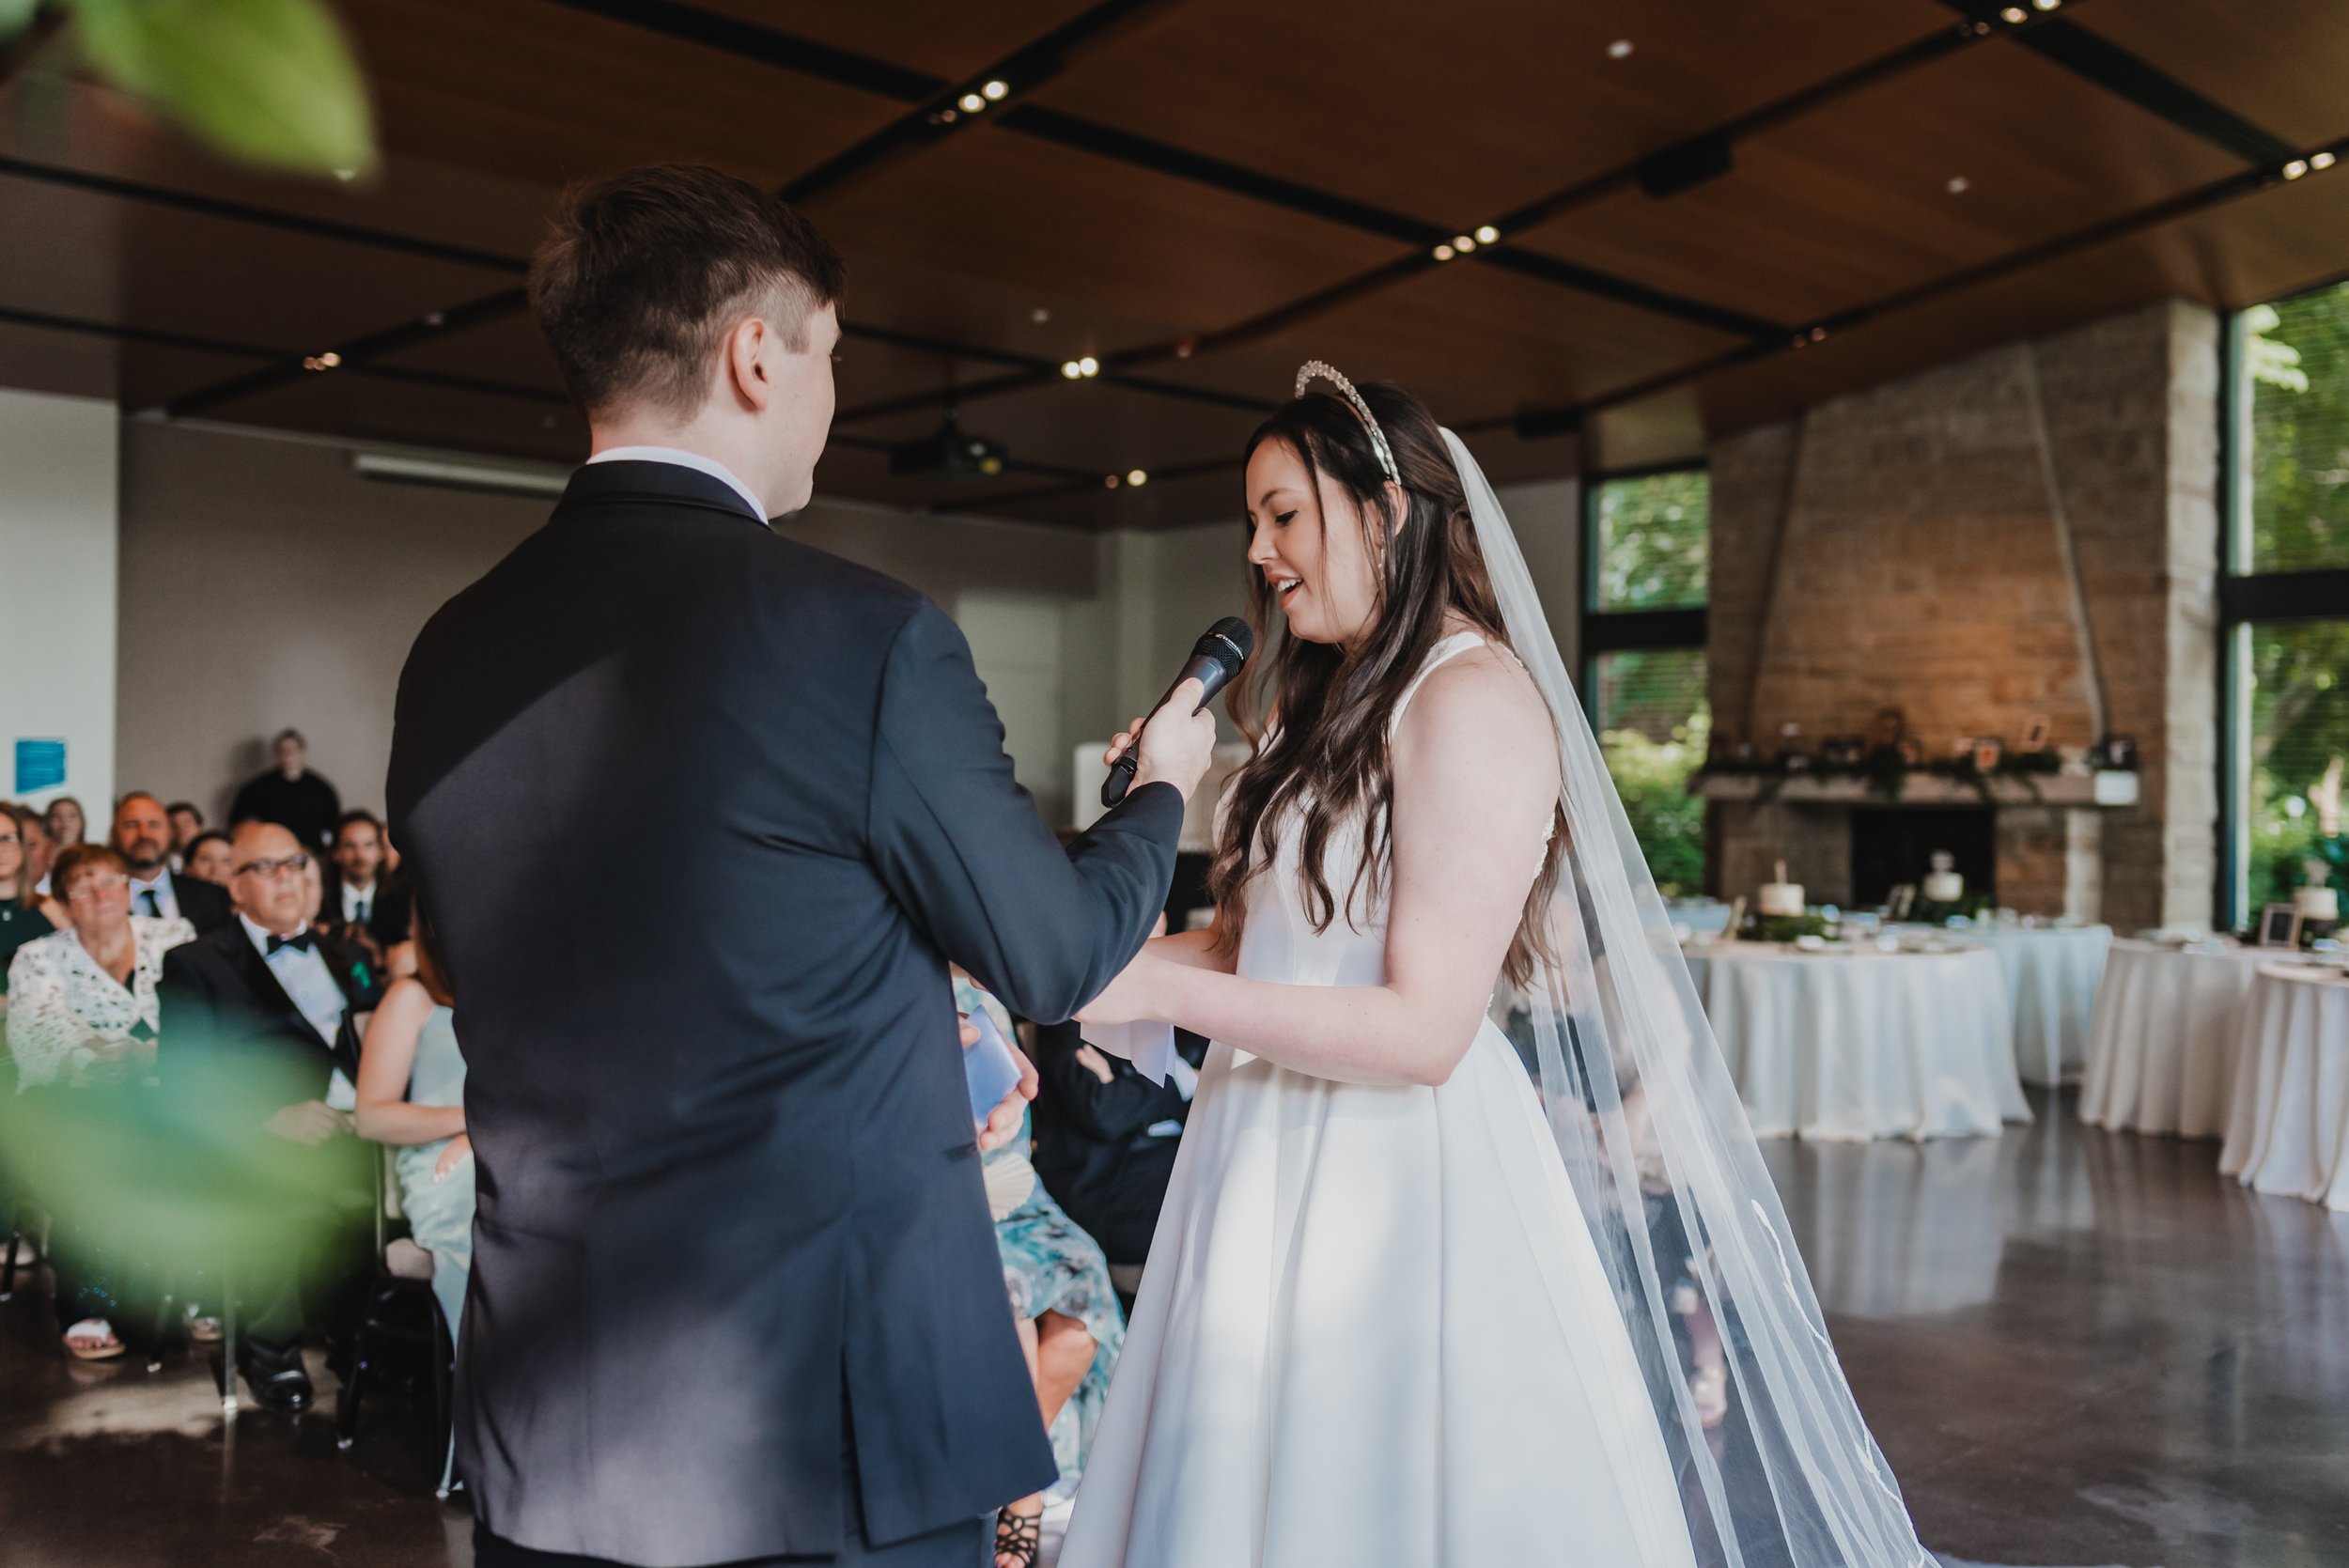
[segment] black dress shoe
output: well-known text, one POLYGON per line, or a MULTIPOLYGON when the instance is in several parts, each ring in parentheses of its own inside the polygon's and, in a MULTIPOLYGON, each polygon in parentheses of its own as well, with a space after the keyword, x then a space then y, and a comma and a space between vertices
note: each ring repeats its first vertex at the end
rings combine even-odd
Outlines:
POLYGON ((314 1400, 315 1390, 306 1372, 298 1365, 269 1371, 257 1364, 245 1368, 244 1374, 255 1404, 264 1410, 288 1413, 299 1413, 308 1408, 314 1400))

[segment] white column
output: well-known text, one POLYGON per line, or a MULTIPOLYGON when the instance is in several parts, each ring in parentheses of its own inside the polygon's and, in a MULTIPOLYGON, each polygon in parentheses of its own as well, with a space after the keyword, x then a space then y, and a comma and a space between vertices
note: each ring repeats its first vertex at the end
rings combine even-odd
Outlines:
POLYGON ((0 797, 41 804, 62 793, 78 797, 93 828, 102 832, 110 815, 115 782, 118 527, 117 484, 119 415, 112 402, 0 389, 0 797), (18 778, 21 741, 64 742, 65 777, 40 788, 18 778))

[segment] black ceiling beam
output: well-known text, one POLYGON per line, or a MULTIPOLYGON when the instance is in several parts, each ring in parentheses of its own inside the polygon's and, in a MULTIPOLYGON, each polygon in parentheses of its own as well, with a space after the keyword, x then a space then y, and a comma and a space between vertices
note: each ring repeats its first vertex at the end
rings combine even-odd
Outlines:
MULTIPOLYGON (((226 221, 268 227, 518 275, 527 274, 528 258, 416 238, 395 231, 276 210, 0 154, 0 175, 147 204, 171 208, 226 221)), ((1057 368, 1040 357, 900 330, 852 318, 843 322, 844 335, 944 357, 999 364, 1052 373, 1057 368)), ((1178 399, 1207 402, 1253 411, 1269 411, 1272 402, 1112 371, 1103 379, 1139 390, 1178 399)))
MULTIPOLYGON (((1091 42, 1159 0, 1105 0, 1052 34, 956 85, 926 77, 922 95, 892 94, 917 104, 912 112, 783 189, 786 198, 801 203, 900 152, 933 142, 942 135, 992 118, 1006 130, 1414 246, 1433 247, 1458 230, 1019 99, 1019 94, 1056 73, 1078 40, 1091 42), (989 79, 1003 79, 1012 90, 1007 107, 937 122, 964 92, 989 79)), ((722 30, 706 26, 708 13, 666 0, 552 0, 687 40, 728 50, 719 37, 738 38, 756 25, 729 20, 722 30)), ((1709 325, 1722 315, 1719 308, 1585 268, 1543 276, 1545 281, 1709 325)), ((840 74, 796 63, 806 41, 776 32, 771 44, 728 52, 836 82, 840 74)))
MULTIPOLYGON (((1758 106, 1685 140, 1738 142, 1962 51, 1998 33, 2027 33, 2047 23, 2042 11, 2029 11, 2022 24, 1962 20, 1758 106)), ((1217 331, 1117 349, 1101 358, 1105 367, 1128 368, 1255 343, 1445 265, 1429 244, 1217 331)), ((1640 184, 1640 173, 1655 157, 1644 154, 1510 210, 1493 221, 1502 235, 1515 235, 1640 184)), ((1575 264, 1502 241, 1473 250, 1474 259, 1533 275, 1575 264)), ((1702 324, 1767 345, 1794 329, 1736 312, 1716 312, 1702 324)), ((1532 438, 1563 433, 1575 427, 1572 415, 1543 413, 1527 432, 1532 438)), ((840 418, 863 418, 869 413, 903 413, 920 401, 908 396, 878 409, 850 411, 840 418)), ((1006 378, 970 394, 978 397, 1019 389, 1030 382, 1006 378)), ((1578 282, 1594 285, 1608 275, 1585 273, 1578 282)), ((1733 360, 1751 357, 1738 348, 1728 351, 1733 360)), ((1606 279, 1623 287, 1626 279, 1606 279)))
POLYGON ((554 4, 898 101, 916 102, 931 97, 947 85, 943 79, 867 55, 786 33, 771 27, 673 0, 551 0, 554 4))
POLYGON ((1030 91, 1057 76, 1081 49, 1098 44, 1145 13, 1180 0, 1097 0, 1084 11, 957 83, 942 83, 896 119, 784 186, 780 193, 786 200, 801 206, 899 158, 986 122, 999 100, 986 97, 983 88, 994 85, 1005 97, 1030 91))
MULTIPOLYGON (((1454 423, 1452 427, 1463 435, 1512 431, 1529 440, 1578 432, 1593 416, 1776 354, 1798 350, 1886 316, 2106 242, 2201 212, 2299 179, 2349 178, 2349 135, 2302 152, 2289 147, 2281 161, 2228 176, 2180 194, 1833 314, 1810 326, 1772 341, 1748 343, 1566 406, 1491 415, 1454 423), (2333 161, 2326 170, 2311 170, 2309 160, 2323 153, 2333 161), (2299 176, 2286 175, 2286 167, 2302 168, 2299 176)), ((1237 456, 1201 460, 1153 471, 1156 476, 1177 476, 1238 469, 1237 456)), ((1081 492, 1082 486, 975 500, 973 506, 1060 498, 1081 492)))
MULTIPOLYGON (((1420 248, 1221 330, 1110 351, 1101 357, 1104 365, 1122 369, 1234 348, 1268 337, 1445 265, 1433 255, 1433 245, 1452 235, 1426 229, 1420 248)), ((1732 145, 1979 43, 1996 31, 1991 23, 1968 20, 1956 23, 1684 139, 1684 144, 1715 138, 1732 145)), ((1505 236, 1522 232, 1637 185, 1654 155, 1649 153, 1570 184, 1498 216, 1493 225, 1505 236)), ((1574 264, 1509 244, 1504 241, 1472 252, 1473 258, 1532 275, 1550 274, 1574 264)), ((1786 334, 1788 327, 1681 300, 1708 316, 1699 323, 1763 342, 1786 334)), ((909 397, 843 414, 848 419, 904 411, 919 400, 909 397)), ((1027 386, 1027 381, 1007 378, 965 394, 978 398, 1027 386)), ((1577 282, 1637 289, 1644 286, 1585 271, 1577 282)), ((2040 13, 2032 12, 2021 28, 2041 25, 2040 13)))
POLYGON ((0 154, 0 175, 156 206, 170 208, 209 217, 362 245, 371 248, 517 275, 527 273, 529 260, 499 253, 422 239, 394 231, 297 213, 0 154))
MULTIPOLYGON (((287 349, 238 341, 0 306, 0 323, 109 339, 114 341, 274 363, 289 357, 287 349)), ((568 396, 552 389, 465 375, 381 365, 345 366, 333 373, 518 399, 552 407, 570 407, 568 396)))
POLYGON ((2252 164, 2279 163, 2294 155, 2291 144, 2207 98, 2140 57, 2062 15, 2039 14, 2026 25, 2001 25, 2003 8, 1987 0, 1942 0, 1945 5, 1989 29, 2012 35, 2015 41, 2103 89, 2252 164))

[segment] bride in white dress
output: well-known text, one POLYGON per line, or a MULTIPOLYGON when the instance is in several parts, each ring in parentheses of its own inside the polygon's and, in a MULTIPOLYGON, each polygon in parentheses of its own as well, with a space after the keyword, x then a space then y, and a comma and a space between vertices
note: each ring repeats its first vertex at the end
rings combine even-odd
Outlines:
POLYGON ((1499 507, 1464 447, 1399 388, 1353 386, 1319 364, 1251 444, 1246 488, 1256 625, 1285 624, 1232 701, 1237 715, 1267 686, 1273 722, 1224 795, 1214 930, 1159 939, 1083 1015, 1089 1023, 1169 1020, 1212 1037, 1136 1310, 1060 1560, 1065 1568, 1490 1568, 1928 1564, 1840 1375, 1786 1229, 1499 507), (1526 1055, 1488 1016, 1504 981, 1526 1055))

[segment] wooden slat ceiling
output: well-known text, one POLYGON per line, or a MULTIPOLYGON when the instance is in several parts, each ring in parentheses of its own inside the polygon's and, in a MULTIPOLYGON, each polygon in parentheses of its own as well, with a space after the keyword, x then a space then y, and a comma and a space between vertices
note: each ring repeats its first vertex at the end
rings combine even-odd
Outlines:
POLYGON ((585 438, 517 300, 523 262, 563 182, 653 160, 706 160, 800 197, 852 265, 838 438, 818 476, 825 493, 1093 527, 1202 521, 1231 513, 1236 452, 1305 356, 1413 385, 1505 481, 1694 457, 1713 436, 1965 352, 2173 295, 2232 308, 2349 272, 2349 167, 2281 182, 2283 161, 2349 137, 2349 4, 2318 0, 2068 0, 2013 27, 1987 0, 343 0, 376 92, 389 163, 370 189, 262 179, 220 166, 86 85, 40 97, 19 79, 0 97, 0 382, 118 396, 127 408, 565 461, 585 438), (935 428, 951 396, 965 428, 1008 444, 1011 471, 990 480, 892 479, 882 448, 935 428), (1016 78, 1009 101, 938 133, 922 117, 991 70, 1016 78), (1686 188, 1652 194, 1639 163, 1696 144, 1686 188), (1432 246, 1488 220, 1507 229, 1503 245, 1439 264, 1432 246), (1066 382, 1056 366, 1084 353, 1105 363, 1098 380, 1066 382), (312 375, 299 359, 333 347, 345 367, 312 375))

